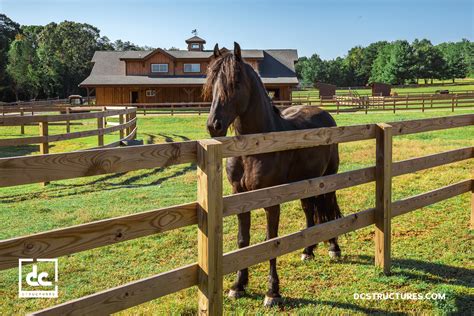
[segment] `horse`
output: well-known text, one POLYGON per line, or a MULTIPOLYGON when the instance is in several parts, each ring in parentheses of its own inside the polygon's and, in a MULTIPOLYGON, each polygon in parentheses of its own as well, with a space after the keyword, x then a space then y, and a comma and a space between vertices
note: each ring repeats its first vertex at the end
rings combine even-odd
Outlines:
MULTIPOLYGON (((273 105, 259 76, 251 66, 243 61, 240 45, 234 41, 234 52, 220 51, 217 43, 214 48, 214 57, 207 70, 206 82, 203 87, 203 97, 207 100, 212 100, 206 127, 211 137, 226 136, 229 127, 233 127, 235 134, 240 135, 328 127, 336 126, 336 122, 329 113, 315 106, 293 106, 281 111, 273 105)), ((309 148, 270 153, 240 156, 227 159, 226 166, 227 177, 232 187, 233 194, 337 173, 339 165, 338 144, 332 144, 309 148)), ((322 195, 301 199, 301 203, 306 219, 307 227, 342 217, 337 201, 335 191, 322 195)), ((273 306, 282 302, 275 258, 270 260, 270 266, 268 290, 265 296, 264 306, 273 306)), ((247 212, 238 214, 238 248, 249 246, 250 238, 251 214, 247 212)), ((280 217, 280 205, 265 208, 267 225, 266 240, 277 237, 280 217)), ((228 293, 229 298, 238 298, 245 295, 245 288, 248 284, 248 268, 237 271, 237 278, 228 293)), ((336 237, 329 241, 329 255, 333 258, 340 258, 341 252, 336 237)), ((314 259, 313 251, 316 244, 303 249, 302 260, 314 259)))

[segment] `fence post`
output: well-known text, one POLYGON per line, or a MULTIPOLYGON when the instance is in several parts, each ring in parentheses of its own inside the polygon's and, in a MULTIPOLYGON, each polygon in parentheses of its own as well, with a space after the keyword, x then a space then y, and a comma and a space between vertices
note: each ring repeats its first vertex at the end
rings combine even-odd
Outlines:
POLYGON ((396 113, 396 101, 394 97, 393 104, 393 113, 396 113))
POLYGON ((454 112, 454 98, 456 97, 452 96, 452 112, 454 112))
MULTIPOLYGON (((69 133, 70 133, 70 120, 66 120, 66 132, 69 133)), ((69 115, 70 113, 70 108, 68 107, 66 107, 66 115, 69 115)))
MULTIPOLYGON (((40 143, 40 154, 48 154, 49 152, 49 143, 47 139, 47 138, 49 134, 48 126, 48 122, 39 122, 39 132, 40 136, 46 137, 46 140, 40 143)), ((43 182, 43 184, 44 186, 49 184, 49 182, 43 182)))
MULTIPOLYGON (((102 116, 97 118, 98 136, 98 146, 103 146, 104 144, 104 136, 103 132, 104 124, 104 117, 102 116)), ((105 112, 100 112, 101 115, 105 115, 105 112)))
MULTIPOLYGON (((136 120, 135 123, 132 124, 130 128, 130 133, 133 133, 134 129, 135 130, 137 123, 136 125, 136 120)), ((130 117, 132 120, 136 118, 136 111, 134 112, 132 112, 130 117)), ((132 139, 136 139, 136 133, 132 138, 132 139)))
POLYGON ((422 97, 422 112, 426 111, 425 110, 425 100, 423 95, 422 97))
POLYGON ((198 274, 198 313, 201 315, 222 315, 223 311, 223 284, 222 261, 223 252, 222 219, 223 206, 222 189, 222 146, 220 142, 216 140, 210 139, 197 142, 197 161, 198 167, 197 171, 198 181, 197 197, 198 203, 197 213, 198 219, 198 263, 199 267, 198 274))
MULTIPOLYGON (((123 114, 119 114, 119 125, 123 125, 124 123, 124 116, 123 114)), ((119 136, 121 141, 124 137, 124 130, 122 126, 119 131, 119 136)))
POLYGON ((474 170, 472 170, 471 173, 471 212, 470 225, 470 229, 473 230, 474 230, 474 170))
POLYGON ((391 259, 390 255, 391 249, 391 207, 392 157, 392 126, 382 123, 377 125, 376 138, 376 197, 375 220, 375 265, 383 269, 384 274, 390 274, 391 259))
MULTIPOLYGON (((25 131, 24 124, 21 124, 20 131, 23 136, 25 133, 25 131)), ((24 115, 24 111, 22 108, 20 111, 20 116, 23 117, 24 115)), ((21 119, 22 121, 22 118, 21 119)))

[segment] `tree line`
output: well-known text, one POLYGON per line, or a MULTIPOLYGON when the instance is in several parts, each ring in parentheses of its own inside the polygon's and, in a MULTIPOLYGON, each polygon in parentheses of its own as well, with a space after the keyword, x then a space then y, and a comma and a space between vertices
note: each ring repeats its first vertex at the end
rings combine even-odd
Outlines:
MULTIPOLYGON (((105 36, 101 36, 99 29, 89 24, 66 21, 59 23, 50 23, 43 26, 21 25, 13 21, 4 14, 0 14, 0 101, 28 100, 55 97, 64 98, 72 94, 80 93, 78 86, 90 73, 92 66, 91 59, 96 50, 148 50, 152 47, 141 47, 128 41, 117 40, 112 42, 105 36)), ((366 47, 357 46, 349 50, 344 58, 340 57, 330 60, 322 60, 316 53, 309 58, 301 56, 296 66, 297 75, 302 83, 311 85, 316 82, 325 82, 343 86, 362 86, 372 82, 382 82, 394 84, 400 84, 416 82, 420 79, 445 79, 464 78, 469 74, 474 76, 474 44, 465 39, 459 42, 450 42, 433 45, 429 40, 423 39, 410 42, 402 40, 391 42, 381 41, 371 44, 366 47)))
POLYGON ((105 36, 101 36, 99 29, 89 24, 66 21, 59 23, 50 23, 44 26, 20 25, 3 14, 0 14, 0 101, 7 102, 17 100, 25 100, 57 97, 64 98, 72 94, 80 93, 78 86, 90 73, 92 66, 91 59, 96 50, 144 50, 153 49, 150 47, 141 47, 128 41, 117 40, 112 42, 105 36))
POLYGON ((435 46, 427 39, 415 40, 411 43, 405 40, 399 40, 391 42, 381 41, 370 44, 366 47, 358 46, 351 48, 344 58, 338 57, 331 60, 322 60, 317 54, 313 54, 310 58, 304 57, 299 58, 296 68, 297 76, 304 85, 311 85, 317 82, 322 82, 334 84, 338 86, 364 86, 372 82, 379 82, 391 84, 398 84, 417 83, 422 79, 426 84, 428 80, 439 79, 448 79, 463 78, 474 75, 474 44, 466 39, 456 42, 445 42, 435 46))

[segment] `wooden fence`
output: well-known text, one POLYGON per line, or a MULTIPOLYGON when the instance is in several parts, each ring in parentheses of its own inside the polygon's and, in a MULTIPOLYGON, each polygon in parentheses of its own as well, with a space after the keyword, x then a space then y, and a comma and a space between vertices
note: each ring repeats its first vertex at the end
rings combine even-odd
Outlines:
POLYGON ((39 136, 21 137, 0 139, 0 147, 5 146, 14 146, 34 144, 40 144, 40 154, 48 154, 50 143, 54 142, 94 136, 98 136, 97 143, 97 147, 111 147, 118 146, 122 141, 127 140, 134 139, 136 135, 136 124, 137 120, 135 107, 68 107, 54 106, 56 107, 23 107, 5 108, 1 109, 0 126, 19 126, 21 135, 25 133, 25 125, 39 125, 39 136), (91 130, 72 132, 70 131, 71 121, 87 120, 87 119, 97 119, 97 127, 91 130), (49 124, 65 124, 65 133, 52 135, 49 134, 49 124), (119 130, 120 140, 108 144, 104 144, 104 135, 115 132, 119 130), (107 118, 118 117, 120 123, 107 125, 107 118))
POLYGON ((0 269, 17 267, 19 258, 54 258, 196 224, 198 225, 198 262, 77 299, 34 313, 36 315, 97 314, 112 313, 197 285, 199 300, 199 314, 222 315, 223 275, 263 262, 325 240, 375 224, 375 263, 386 272, 390 270, 391 218, 473 190, 473 179, 469 179, 428 192, 393 202, 391 198, 391 181, 393 177, 474 158, 474 147, 467 147, 427 156, 400 161, 392 162, 392 140, 394 136, 469 126, 474 125, 474 114, 456 116, 376 124, 371 124, 226 137, 212 139, 121 148, 100 149, 87 151, 0 159, 0 187, 10 186, 159 167, 196 162, 198 167, 198 201, 99 221, 0 241, 0 269), (376 166, 266 188, 227 196, 222 194, 222 158, 274 152, 370 139, 376 139, 376 166), (375 207, 287 235, 223 254, 222 218, 294 200, 322 194, 376 181, 376 203, 375 207))
MULTIPOLYGON (((390 111, 394 113, 407 110, 420 110, 423 112, 430 110, 449 109, 454 112, 455 109, 470 108, 474 108, 474 92, 472 93, 460 93, 443 95, 439 94, 424 95, 420 94, 404 95, 385 97, 359 96, 335 96, 330 99, 318 99, 294 98, 290 101, 273 101, 275 105, 282 109, 295 105, 313 105, 318 106, 332 113, 338 114, 348 112, 362 112, 366 114, 369 112, 390 111)), ((197 114, 208 113, 210 108, 210 102, 185 102, 181 103, 154 103, 124 104, 120 106, 136 106, 144 115, 149 114, 164 114, 168 115, 183 114, 197 114)))

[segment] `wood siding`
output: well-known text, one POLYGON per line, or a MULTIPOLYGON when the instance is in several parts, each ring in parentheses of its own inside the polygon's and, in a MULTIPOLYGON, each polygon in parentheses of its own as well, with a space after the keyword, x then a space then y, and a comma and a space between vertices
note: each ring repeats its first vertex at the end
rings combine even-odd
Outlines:
POLYGON ((174 75, 174 61, 168 56, 159 52, 157 52, 148 59, 144 61, 126 61, 126 75, 174 75), (168 73, 151 73, 151 64, 161 64, 159 63, 168 64, 168 73))

